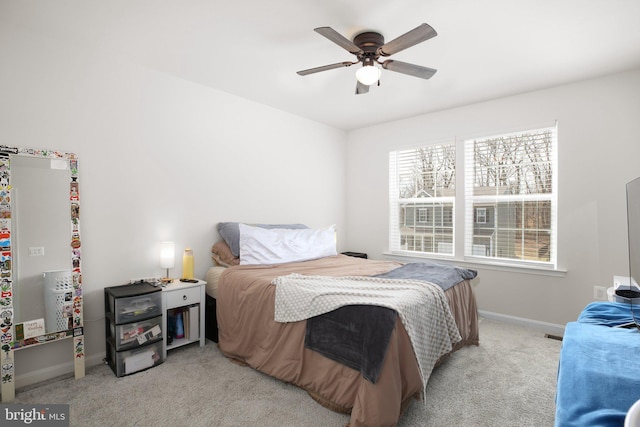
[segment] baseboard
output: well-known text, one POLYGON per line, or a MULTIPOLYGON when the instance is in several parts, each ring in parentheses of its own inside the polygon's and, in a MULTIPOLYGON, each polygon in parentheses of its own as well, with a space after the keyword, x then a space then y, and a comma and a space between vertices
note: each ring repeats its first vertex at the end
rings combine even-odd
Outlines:
POLYGON ((542 331, 549 334, 560 336, 564 335, 565 326, 556 324, 538 321, 530 319, 490 312, 482 310, 478 310, 479 316, 508 323, 519 325, 542 331))
MULTIPOLYGON (((74 362, 73 360, 68 362, 29 372, 15 377, 15 383, 17 389, 44 381, 50 380, 57 377, 69 375, 69 376, 73 376, 75 368, 74 362)), ((85 358, 85 368, 103 363, 104 354, 96 354, 85 358)))

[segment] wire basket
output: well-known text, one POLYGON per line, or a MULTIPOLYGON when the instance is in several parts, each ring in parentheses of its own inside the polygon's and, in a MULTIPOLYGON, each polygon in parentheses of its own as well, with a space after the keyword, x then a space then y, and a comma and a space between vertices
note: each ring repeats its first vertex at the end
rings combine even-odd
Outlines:
POLYGON ((43 273, 44 279, 45 305, 46 320, 45 327, 47 333, 52 332, 70 329, 72 326, 71 318, 72 320, 73 289, 72 270, 57 270, 55 271, 48 271, 43 273))

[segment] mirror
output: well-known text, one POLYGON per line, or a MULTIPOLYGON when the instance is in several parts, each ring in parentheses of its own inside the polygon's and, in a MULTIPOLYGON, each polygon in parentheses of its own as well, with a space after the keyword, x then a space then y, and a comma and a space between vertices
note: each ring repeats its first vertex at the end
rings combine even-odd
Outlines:
POLYGON ((40 319, 44 319, 45 334, 73 328, 71 321, 72 287, 56 284, 62 278, 70 278, 72 263, 69 246, 70 232, 69 192, 70 174, 68 162, 45 158, 15 155, 10 158, 12 223, 11 229, 13 254, 14 324, 40 319), (60 316, 56 311, 57 305, 62 308, 60 316))
POLYGON ((15 398, 14 365, 14 352, 23 348, 72 337, 75 378, 84 377, 84 344, 82 314, 82 290, 79 189, 78 184, 78 163, 76 154, 49 150, 29 149, 0 146, 0 353, 2 402, 15 398))

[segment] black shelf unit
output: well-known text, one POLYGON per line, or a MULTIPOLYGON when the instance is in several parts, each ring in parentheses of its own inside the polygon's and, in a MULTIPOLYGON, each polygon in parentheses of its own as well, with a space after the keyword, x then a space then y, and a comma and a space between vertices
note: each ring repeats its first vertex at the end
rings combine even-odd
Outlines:
POLYGON ((162 296, 161 289, 141 280, 135 283, 104 288, 106 352, 105 361, 111 368, 116 376, 120 377, 151 368, 163 362, 163 337, 162 296))

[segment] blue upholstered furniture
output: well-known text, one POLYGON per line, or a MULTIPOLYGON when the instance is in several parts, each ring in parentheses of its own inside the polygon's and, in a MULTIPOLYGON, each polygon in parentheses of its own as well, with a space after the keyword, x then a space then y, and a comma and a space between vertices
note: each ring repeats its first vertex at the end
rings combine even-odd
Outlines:
MULTIPOLYGON (((632 321, 629 304, 613 302, 598 302, 587 305, 576 322, 571 322, 566 325, 560 357, 557 386, 555 427, 577 426, 575 427, 623 426, 625 416, 630 407, 640 398, 640 331, 635 328, 627 329, 614 327, 632 321)), ((635 317, 640 321, 640 306, 633 306, 635 317)))

